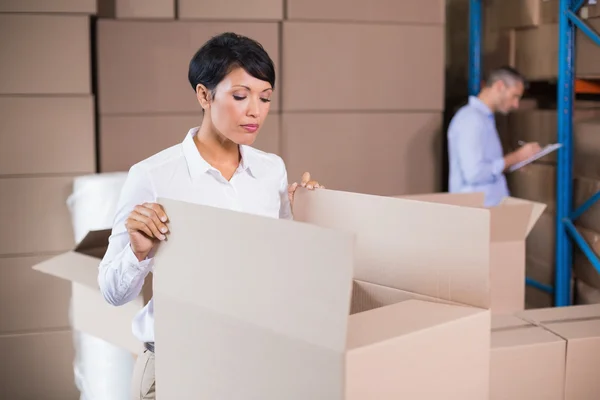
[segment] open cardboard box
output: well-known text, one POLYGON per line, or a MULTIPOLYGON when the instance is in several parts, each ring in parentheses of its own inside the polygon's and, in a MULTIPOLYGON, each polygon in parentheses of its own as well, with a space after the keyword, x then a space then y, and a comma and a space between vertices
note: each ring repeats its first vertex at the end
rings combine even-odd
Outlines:
MULTIPOLYGON (((525 200, 511 197, 506 197, 499 206, 487 208, 491 211, 491 237, 490 256, 491 290, 491 310, 493 314, 508 314, 524 310, 525 306, 525 261, 526 257, 525 248, 525 240, 546 208, 545 204, 525 200)), ((399 198, 417 200, 465 207, 484 208, 484 193, 435 193, 430 194, 403 196, 395 196, 399 198)))
POLYGON ((143 293, 135 300, 120 307, 115 307, 107 303, 100 291, 98 283, 98 269, 100 261, 106 251, 111 230, 90 231, 85 237, 73 250, 51 258, 32 267, 36 270, 72 282, 71 323, 73 329, 87 333, 128 350, 136 355, 142 350, 143 346, 132 334, 132 321, 135 315, 151 298, 152 274, 149 274, 144 285, 143 293))
POLYGON ((528 400, 532 399, 555 400, 564 400, 564 386, 566 343, 562 338, 543 328, 512 315, 492 315, 490 383, 490 400, 528 400))
POLYGON ((295 221, 278 220, 170 200, 160 200, 169 216, 171 235, 156 252, 154 275, 157 395, 161 398, 180 399, 198 396, 214 399, 300 400, 371 399, 487 399, 489 391, 489 349, 490 343, 489 270, 490 210, 321 190, 310 193, 300 190, 295 201, 296 219, 302 221, 311 216, 334 216, 316 222, 328 222, 328 228, 295 221))
POLYGON ((596 400, 600 398, 600 380, 598 374, 600 367, 600 304, 528 310, 518 313, 517 316, 549 331, 566 341, 566 350, 564 382, 564 400, 596 400))

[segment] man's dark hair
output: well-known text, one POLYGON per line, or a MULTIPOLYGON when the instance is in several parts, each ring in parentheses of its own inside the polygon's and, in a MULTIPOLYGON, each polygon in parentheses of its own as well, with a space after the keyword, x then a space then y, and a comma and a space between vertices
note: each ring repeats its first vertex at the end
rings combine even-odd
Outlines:
POLYGON ((203 84, 213 95, 216 86, 234 69, 240 67, 253 77, 268 82, 275 88, 275 70, 273 62, 260 43, 247 37, 230 32, 226 32, 213 37, 204 44, 195 54, 189 64, 188 80, 195 91, 198 84, 203 84))
POLYGON ((519 72, 515 69, 509 66, 503 66, 489 71, 485 84, 486 87, 492 87, 496 82, 501 81, 507 86, 514 86, 517 82, 521 82, 525 87, 527 84, 525 77, 519 72))

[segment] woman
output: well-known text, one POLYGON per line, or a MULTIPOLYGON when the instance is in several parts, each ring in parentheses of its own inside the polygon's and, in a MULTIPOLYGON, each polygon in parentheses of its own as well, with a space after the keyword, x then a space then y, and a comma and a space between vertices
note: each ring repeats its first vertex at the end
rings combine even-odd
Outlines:
MULTIPOLYGON (((108 249, 99 267, 99 285, 106 300, 113 305, 122 305, 136 298, 140 293, 146 276, 153 269, 153 249, 169 235, 168 217, 156 200, 159 196, 271 217, 292 219, 291 207, 297 183, 288 186, 286 169, 283 160, 274 154, 265 153, 250 147, 254 142, 268 114, 275 81, 275 72, 273 62, 260 44, 246 37, 230 33, 225 33, 212 38, 199 49, 189 64, 189 79, 204 114, 201 126, 190 130, 182 143, 167 149, 133 166, 124 185, 108 249)), ((136 364, 132 391, 134 399, 155 399, 154 358, 154 328, 153 299, 133 318, 133 334, 145 344, 145 351, 139 356, 136 364)), ((305 173, 300 185, 312 189, 320 187, 318 182, 310 180, 310 175, 305 173)))

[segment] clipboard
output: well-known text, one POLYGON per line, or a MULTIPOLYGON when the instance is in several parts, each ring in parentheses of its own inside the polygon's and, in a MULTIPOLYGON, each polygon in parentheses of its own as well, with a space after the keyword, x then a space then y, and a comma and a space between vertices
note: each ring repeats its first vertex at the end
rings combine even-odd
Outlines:
POLYGON ((513 165, 514 166, 509 167, 508 172, 513 172, 551 153, 559 149, 563 145, 560 143, 551 144, 547 145, 540 151, 531 157, 525 160, 513 165))

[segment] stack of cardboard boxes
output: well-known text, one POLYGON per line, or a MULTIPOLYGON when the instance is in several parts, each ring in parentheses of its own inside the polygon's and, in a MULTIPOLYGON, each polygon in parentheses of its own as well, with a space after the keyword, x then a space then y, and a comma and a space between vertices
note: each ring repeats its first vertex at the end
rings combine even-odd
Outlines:
MULTIPOLYGON (((156 254, 154 287, 157 343, 161 358, 156 367, 159 397, 189 398, 200 391, 212 398, 250 397, 280 399, 354 399, 375 398, 519 399, 596 400, 600 390, 593 374, 600 334, 600 308, 593 306, 524 311, 524 239, 545 206, 513 198, 492 209, 482 208, 482 195, 435 194, 392 198, 326 190, 296 193, 295 223, 162 199, 175 232, 156 254), (222 252, 222 235, 226 235, 236 252, 222 252), (197 251, 197 243, 204 243, 202 263, 189 253, 197 251)), ((116 344, 130 342, 131 333, 120 327, 142 303, 132 303, 130 308, 107 308, 95 283, 87 281, 105 248, 107 231, 91 233, 77 249, 37 265, 35 269, 74 282, 74 310, 86 310, 74 316, 83 330, 116 344)))
POLYGON ((309 170, 329 187, 385 195, 438 191, 441 183, 441 112, 443 108, 444 22, 444 3, 440 0, 423 3, 417 0, 408 0, 391 3, 381 0, 365 5, 346 6, 344 1, 268 0, 251 6, 242 1, 220 5, 213 2, 180 0, 176 3, 177 19, 166 12, 161 20, 136 20, 133 12, 125 19, 101 19, 97 27, 97 51, 100 125, 100 165, 102 171, 126 170, 134 163, 183 139, 188 129, 201 123, 201 111, 187 77, 188 64, 195 51, 213 35, 228 30, 248 35, 262 43, 276 64, 278 77, 270 114, 255 144, 258 148, 283 155, 292 178, 297 180, 303 171, 309 170))
MULTIPOLYGON (((277 22, 267 22, 274 9, 282 9, 282 1, 270 1, 259 7, 265 13, 246 17, 244 21, 236 21, 237 17, 211 13, 218 11, 213 2, 179 2, 179 20, 175 19, 175 0, 150 1, 117 1, 117 6, 116 18, 103 18, 98 21, 96 29, 99 115, 100 168, 102 172, 127 170, 133 164, 161 150, 181 142, 190 128, 200 125, 202 116, 194 91, 187 79, 188 64, 197 49, 213 35, 226 31, 234 31, 254 38, 262 43, 278 66, 279 54, 279 32, 277 22), (203 20, 193 20, 199 12, 203 20), (213 10, 205 16, 204 10, 213 10)), ((270 152, 279 152, 279 101, 276 95, 272 105, 272 113, 257 143, 257 147, 270 152)), ((232 6, 231 11, 238 14, 240 9, 232 6)), ((282 19, 278 14, 273 21, 282 19)), ((222 13, 228 8, 221 8, 222 13)))
POLYGON ((0 246, 0 347, 5 366, 0 386, 0 398, 76 398, 72 365, 74 357, 68 315, 70 287, 62 282, 32 272, 30 266, 72 247, 74 242, 70 217, 66 202, 74 175, 95 172, 94 119, 94 101, 91 77, 90 15, 96 12, 96 0, 68 0, 60 2, 40 1, 0 1, 0 156, 0 214, 5 226, 0 246))

